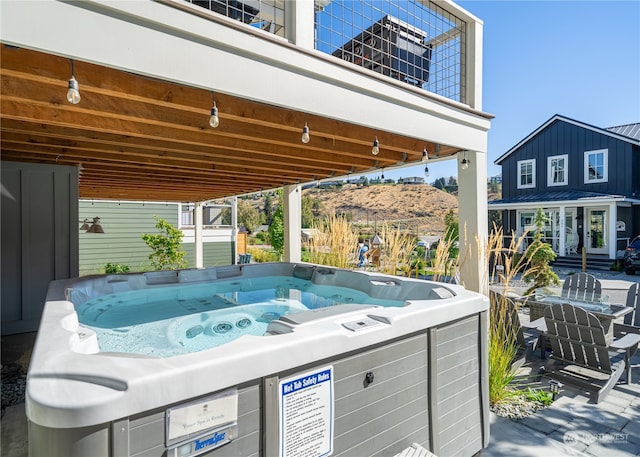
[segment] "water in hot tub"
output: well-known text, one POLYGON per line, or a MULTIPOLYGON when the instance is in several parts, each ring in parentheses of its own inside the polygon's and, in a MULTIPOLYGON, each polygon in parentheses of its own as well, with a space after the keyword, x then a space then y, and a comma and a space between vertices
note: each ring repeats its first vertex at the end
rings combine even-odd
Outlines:
POLYGON ((277 276, 186 285, 161 286, 106 295, 75 305, 80 324, 96 332, 101 352, 133 353, 161 357, 167 357, 209 349, 229 342, 243 335, 263 335, 270 321, 287 314, 342 304, 370 304, 382 306, 403 306, 404 301, 376 299, 358 290, 341 287, 316 285, 309 281, 297 278, 277 276))

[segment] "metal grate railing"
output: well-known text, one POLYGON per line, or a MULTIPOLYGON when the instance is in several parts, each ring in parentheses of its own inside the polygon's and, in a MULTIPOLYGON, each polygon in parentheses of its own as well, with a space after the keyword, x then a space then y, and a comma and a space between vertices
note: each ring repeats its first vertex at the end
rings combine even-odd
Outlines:
POLYGON ((361 1, 343 0, 315 0, 315 31, 316 49, 362 67, 459 102, 465 102, 465 23, 433 2, 412 0, 365 0, 361 1))
POLYGON ((280 36, 284 37, 285 33, 285 0, 280 0, 185 0, 193 4, 226 16, 252 26, 280 36))

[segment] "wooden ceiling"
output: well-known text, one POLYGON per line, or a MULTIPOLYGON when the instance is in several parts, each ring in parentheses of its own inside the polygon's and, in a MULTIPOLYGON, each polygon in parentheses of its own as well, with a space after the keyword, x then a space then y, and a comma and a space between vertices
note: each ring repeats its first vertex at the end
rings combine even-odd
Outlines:
MULTIPOLYGON (((1 160, 79 166, 80 170, 80 198, 161 201, 202 201, 279 187, 285 184, 301 183, 351 174, 355 176, 374 169, 419 161, 425 144, 423 140, 390 134, 369 128, 217 93, 214 98, 219 109, 220 125, 214 130, 208 124, 213 98, 212 93, 204 89, 183 86, 88 63, 76 61, 74 74, 80 85, 81 101, 75 106, 66 101, 67 82, 72 71, 69 59, 39 52, 1 45, 1 160), (302 126, 309 124, 311 140, 307 145, 301 142, 302 126), (382 149, 377 157, 371 154, 372 140, 377 135, 382 149)), ((444 157, 458 153, 457 149, 426 143, 429 153, 444 157)))

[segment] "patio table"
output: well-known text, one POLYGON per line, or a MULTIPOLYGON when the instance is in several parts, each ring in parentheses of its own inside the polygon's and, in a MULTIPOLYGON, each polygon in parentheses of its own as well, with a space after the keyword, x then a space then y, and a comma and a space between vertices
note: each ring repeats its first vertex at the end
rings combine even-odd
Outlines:
POLYGON ((594 301, 589 301, 573 299, 554 294, 547 295, 548 291, 544 293, 536 293, 535 298, 527 300, 530 310, 530 320, 534 321, 544 316, 544 312, 547 307, 554 304, 570 304, 590 312, 597 316, 603 327, 607 338, 613 338, 613 322, 617 319, 633 311, 633 308, 620 304, 613 304, 607 303, 609 297, 603 296, 594 301))

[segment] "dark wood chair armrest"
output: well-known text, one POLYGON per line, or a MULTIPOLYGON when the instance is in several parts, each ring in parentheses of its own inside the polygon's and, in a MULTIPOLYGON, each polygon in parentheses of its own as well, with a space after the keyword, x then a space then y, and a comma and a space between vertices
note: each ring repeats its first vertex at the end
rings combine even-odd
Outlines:
POLYGON ((640 327, 635 326, 622 323, 618 323, 614 322, 614 334, 640 334, 640 327))
POLYGON ((535 329, 541 332, 546 332, 547 329, 545 319, 546 318, 542 317, 532 322, 527 322, 520 325, 524 328, 531 329, 535 329))
POLYGON ((610 347, 616 349, 622 349, 626 350, 640 343, 640 334, 629 333, 623 337, 616 340, 612 343, 610 347))

